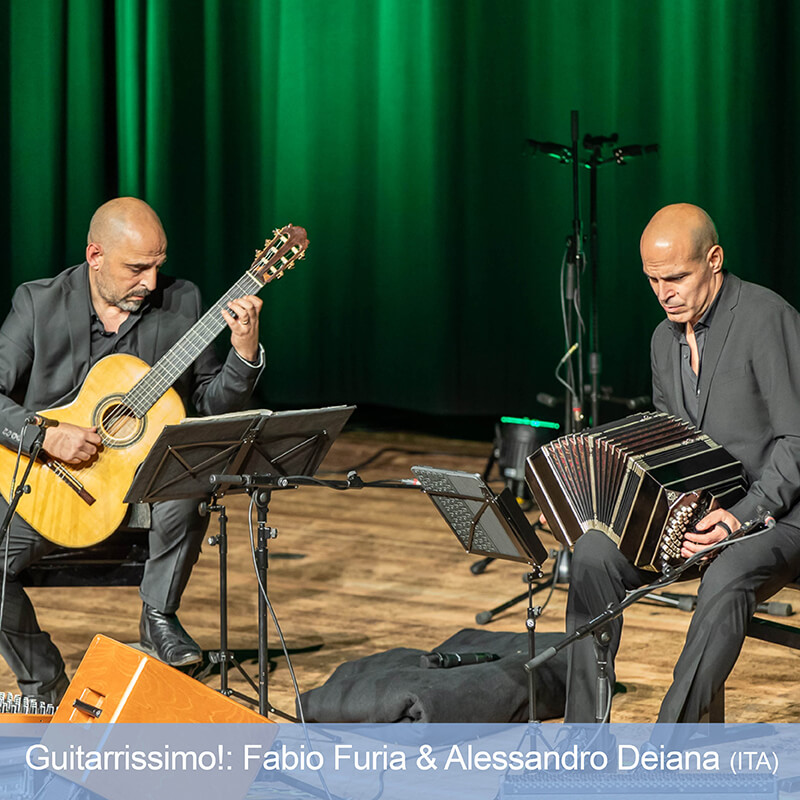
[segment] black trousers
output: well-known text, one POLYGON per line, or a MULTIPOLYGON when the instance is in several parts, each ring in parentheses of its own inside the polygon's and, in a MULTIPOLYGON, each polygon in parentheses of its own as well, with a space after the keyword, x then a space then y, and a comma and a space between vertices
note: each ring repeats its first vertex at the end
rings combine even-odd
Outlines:
MULTIPOLYGON (((48 634, 40 629, 33 606, 17 577, 23 570, 57 547, 45 539, 18 517, 11 524, 8 540, 8 555, 2 620, 0 624, 0 653, 14 673, 22 693, 43 698, 64 678, 64 663, 58 650, 48 634)), ((152 504, 149 539, 150 554, 139 591, 143 601, 165 613, 176 612, 196 559, 209 521, 198 514, 196 500, 177 500, 152 504)), ((3 576, 5 546, 0 547, 0 580, 3 576)), ((0 520, 5 513, 6 505, 0 497, 0 520)))
MULTIPOLYGON (((746 538, 722 551, 704 571, 694 612, 683 649, 673 673, 673 682, 663 701, 657 722, 697 722, 707 710, 714 695, 721 688, 732 669, 742 648, 748 623, 758 603, 763 602, 800 574, 800 530, 780 522, 774 529, 760 536, 746 538)), ((626 592, 655 580, 655 573, 637 569, 622 555, 609 537, 598 531, 589 531, 575 543, 567 610, 567 632, 572 631, 598 614, 611 602, 619 602, 626 592)), ((597 668, 593 640, 590 635, 569 647, 565 721, 583 723, 595 721, 597 668)), ((609 675, 613 687, 614 665, 622 629, 622 618, 610 622, 609 675)))

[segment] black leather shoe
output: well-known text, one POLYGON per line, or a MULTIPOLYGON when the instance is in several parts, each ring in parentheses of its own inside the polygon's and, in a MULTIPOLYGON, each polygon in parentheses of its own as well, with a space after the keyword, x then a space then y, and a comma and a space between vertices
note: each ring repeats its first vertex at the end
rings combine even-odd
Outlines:
POLYGON ((161 612, 144 603, 140 620, 140 644, 142 649, 169 665, 176 667, 200 662, 202 658, 202 650, 183 628, 176 615, 161 612))

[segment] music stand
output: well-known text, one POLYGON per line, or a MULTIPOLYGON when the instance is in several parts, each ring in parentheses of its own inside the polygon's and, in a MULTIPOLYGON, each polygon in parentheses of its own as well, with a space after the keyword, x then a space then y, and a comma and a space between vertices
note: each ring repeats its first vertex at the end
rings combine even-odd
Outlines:
POLYGON ((173 499, 210 498, 203 505, 207 511, 219 512, 219 535, 209 541, 219 546, 220 574, 220 650, 209 657, 220 664, 221 693, 251 702, 256 701, 228 688, 228 663, 234 664, 258 694, 259 711, 264 715, 270 710, 290 718, 268 705, 268 629, 266 597, 258 594, 259 644, 258 651, 259 681, 257 686, 228 651, 227 634, 227 521, 224 507, 216 501, 226 493, 245 491, 250 494, 258 510, 257 577, 264 596, 267 590, 268 540, 277 534, 265 524, 272 487, 266 488, 229 481, 212 483, 220 474, 230 479, 242 473, 277 478, 292 475, 313 476, 356 406, 335 406, 318 409, 273 412, 266 410, 247 411, 202 418, 189 418, 177 424, 165 426, 136 475, 124 501, 130 503, 149 503, 173 499))
MULTIPOLYGON (((546 560, 548 553, 520 508, 508 486, 499 495, 495 495, 479 474, 414 465, 411 470, 467 553, 527 563, 532 567, 527 576, 528 588, 528 607, 526 623, 529 652, 535 652, 535 634, 536 620, 541 612, 541 607, 533 607, 534 581, 542 576, 541 564, 546 560)), ((536 721, 536 695, 535 676, 528 673, 529 722, 536 721)))

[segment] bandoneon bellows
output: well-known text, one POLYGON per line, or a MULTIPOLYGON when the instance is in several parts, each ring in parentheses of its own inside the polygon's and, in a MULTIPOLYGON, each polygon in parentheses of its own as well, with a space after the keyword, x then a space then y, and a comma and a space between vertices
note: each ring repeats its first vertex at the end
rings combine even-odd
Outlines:
POLYGON ((557 439, 545 445, 527 459, 526 477, 535 498, 557 539, 570 547, 585 531, 596 529, 605 533, 616 543, 622 553, 638 567, 660 571, 666 566, 681 563, 680 547, 684 532, 717 505, 728 508, 744 495, 747 485, 742 464, 706 435, 682 419, 660 412, 642 413, 557 439))

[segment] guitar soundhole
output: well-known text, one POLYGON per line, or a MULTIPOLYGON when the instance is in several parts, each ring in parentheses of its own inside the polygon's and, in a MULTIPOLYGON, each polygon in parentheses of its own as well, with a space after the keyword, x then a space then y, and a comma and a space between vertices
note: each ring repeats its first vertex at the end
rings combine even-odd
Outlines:
POLYGON ((121 396, 107 398, 100 403, 96 410, 94 423, 103 439, 104 446, 112 448, 127 447, 139 440, 143 434, 146 426, 145 419, 137 418, 131 409, 121 401, 121 396))

